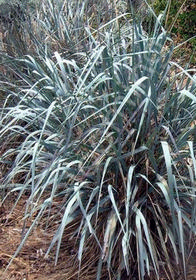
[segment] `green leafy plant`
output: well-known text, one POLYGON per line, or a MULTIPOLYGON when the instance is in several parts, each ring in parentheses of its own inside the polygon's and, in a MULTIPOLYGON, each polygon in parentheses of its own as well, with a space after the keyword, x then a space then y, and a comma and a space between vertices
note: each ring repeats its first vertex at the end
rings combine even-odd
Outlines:
POLYGON ((160 1, 155 1, 153 2, 153 6, 158 14, 164 11, 167 5, 168 5, 167 18, 166 23, 171 30, 171 32, 178 33, 180 33, 184 38, 185 39, 189 39, 189 38, 194 36, 195 34, 195 29, 196 19, 194 15, 195 3, 195 2, 191 0, 171 1, 167 1, 164 0, 160 1))
POLYGON ((196 25, 196 19, 195 12, 196 6, 195 1, 190 0, 170 1, 163 0, 159 1, 152 1, 152 5, 156 13, 156 14, 165 13, 165 18, 164 23, 167 29, 171 34, 174 39, 177 43, 187 41, 188 43, 186 46, 183 42, 183 48, 180 49, 180 54, 176 56, 180 58, 183 54, 183 52, 186 48, 186 53, 188 53, 187 57, 191 57, 190 61, 194 66, 195 62, 195 55, 191 56, 191 53, 195 53, 196 41, 195 37, 196 31, 195 27, 196 25))
MULTIPOLYGON (((3 140, 10 141, 16 137, 20 137, 20 142, 17 146, 8 148, 1 158, 1 162, 10 168, 4 176, 1 187, 18 193, 18 201, 25 192, 29 194, 24 219, 34 218, 13 258, 17 255, 34 228, 46 212, 50 216, 50 210, 57 199, 62 217, 46 254, 50 254, 51 250, 56 246, 56 263, 59 255, 64 232, 68 225, 76 224, 72 238, 77 238, 79 270, 78 278, 82 267, 82 258, 88 253, 87 249, 89 240, 95 243, 96 253, 97 279, 101 279, 102 268, 106 267, 111 278, 116 279, 130 279, 134 276, 143 280, 146 276, 158 278, 161 272, 171 279, 175 279, 175 268, 179 268, 186 279, 186 269, 187 247, 184 235, 185 231, 191 236, 195 231, 195 179, 196 173, 195 150, 196 78, 190 75, 188 70, 182 68, 171 60, 174 45, 157 18, 152 36, 147 36, 143 31, 140 23, 130 20, 128 15, 124 14, 105 23, 96 30, 86 25, 87 14, 79 14, 86 20, 80 22, 82 38, 75 35, 73 26, 72 41, 73 49, 80 45, 78 52, 68 57, 59 51, 40 53, 35 57, 29 55, 23 59, 14 62, 20 78, 20 83, 7 98, 7 102, 13 98, 17 101, 14 106, 4 106, 1 112, 0 132, 3 140), (26 66, 26 72, 19 70, 20 63, 26 66), (177 74, 170 75, 176 68, 177 74)), ((57 18, 53 28, 58 31, 60 19, 64 24, 68 21, 53 10, 57 18)), ((50 32, 45 26, 55 18, 50 16, 41 24, 50 32)), ((72 8, 76 15, 82 8, 76 4, 72 8)), ((60 36, 57 31, 57 40, 60 36)))

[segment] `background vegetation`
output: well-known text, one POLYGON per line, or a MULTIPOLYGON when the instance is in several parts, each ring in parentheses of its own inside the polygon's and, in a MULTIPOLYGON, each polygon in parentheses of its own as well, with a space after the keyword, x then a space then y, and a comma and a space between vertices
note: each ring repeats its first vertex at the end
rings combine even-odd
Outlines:
POLYGON ((84 266, 83 259, 90 258, 96 270, 95 279, 150 279, 162 277, 173 279, 177 276, 185 280, 188 273, 188 261, 194 247, 196 203, 195 198, 196 160, 195 155, 196 79, 195 70, 184 67, 171 60, 175 46, 164 26, 171 14, 165 11, 165 17, 160 16, 156 17, 151 7, 147 6, 152 16, 151 27, 144 32, 139 13, 135 14, 139 7, 123 1, 56 1, 45 0, 39 5, 25 6, 26 12, 15 6, 10 12, 9 21, 2 18, 3 38, 1 61, 2 73, 1 92, 5 99, 2 105, 0 125, 1 143, 1 196, 4 204, 10 193, 17 193, 16 205, 23 195, 28 195, 25 212, 22 241, 10 262, 16 257, 32 232, 40 222, 44 221, 46 230, 57 224, 46 257, 56 249, 56 264, 61 250, 65 229, 70 228, 70 239, 74 239, 77 253, 75 255, 78 265, 78 279, 84 266), (25 226, 30 222, 30 228, 25 226))
POLYGON ((166 6, 168 5, 167 13, 164 24, 166 29, 170 32, 176 42, 177 43, 181 43, 188 40, 187 44, 183 44, 183 49, 178 49, 177 54, 176 52, 177 57, 185 57, 186 61, 190 60, 194 66, 196 62, 195 58, 196 40, 195 35, 196 37, 196 5, 195 1, 189 0, 184 1, 184 0, 175 1, 175 0, 170 1, 164 0, 160 1, 153 1, 152 5, 157 15, 165 10, 166 6))

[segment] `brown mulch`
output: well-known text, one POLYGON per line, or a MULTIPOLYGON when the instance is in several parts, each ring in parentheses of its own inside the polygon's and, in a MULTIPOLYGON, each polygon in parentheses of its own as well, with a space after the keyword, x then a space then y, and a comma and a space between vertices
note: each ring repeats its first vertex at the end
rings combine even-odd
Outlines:
MULTIPOLYGON (((6 271, 6 269, 12 256, 18 247, 21 241, 23 222, 22 218, 24 214, 27 196, 23 196, 12 213, 13 214, 9 214, 17 197, 14 194, 7 199, 3 206, 0 204, 0 280, 78 280, 78 269, 77 252, 76 239, 72 238, 71 231, 73 234, 74 226, 78 226, 78 224, 70 226, 73 228, 67 230, 64 235, 58 263, 55 267, 55 250, 50 253, 49 257, 45 258, 45 254, 48 248, 55 230, 53 226, 49 226, 46 232, 44 223, 39 225, 30 236, 18 256, 13 261, 6 271)), ((79 279, 92 280, 96 279, 97 264, 96 259, 96 248, 90 239, 87 250, 88 259, 84 257, 79 279)), ((187 267, 189 271, 187 280, 196 280, 196 259, 191 258, 190 262, 190 266, 187 267)), ((105 280, 114 279, 109 277, 107 271, 104 271, 101 279, 105 280)), ((183 276, 179 276, 174 279, 184 280, 183 276)), ((171 279, 159 276, 161 280, 169 280, 171 279)), ((30 222, 25 225, 27 229, 30 226, 30 222)), ((55 224, 54 219, 51 224, 55 224)), ((129 278, 125 277, 124 280, 129 278)), ((133 278, 135 280, 139 279, 133 278)))
MULTIPOLYGON (((23 222, 22 220, 24 213, 27 197, 24 196, 17 205, 12 214, 10 212, 16 199, 13 194, 4 204, 5 206, 0 205, 0 279, 5 280, 74 280, 78 279, 78 266, 76 244, 76 238, 71 238, 69 228, 65 234, 62 242, 62 246, 57 265, 55 267, 55 250, 50 253, 49 257, 45 258, 45 254, 49 246, 55 232, 55 228, 48 228, 46 232, 44 224, 40 224, 28 238, 24 246, 17 257, 16 257, 8 268, 7 267, 12 256, 18 247, 21 241, 23 222)), ((91 279, 95 279, 96 272, 95 261, 94 263, 95 257, 92 253, 92 258, 84 259, 80 273, 80 279, 90 280, 91 279)), ((26 229, 30 226, 27 222, 26 229)), ((105 276, 103 279, 107 279, 105 276)))

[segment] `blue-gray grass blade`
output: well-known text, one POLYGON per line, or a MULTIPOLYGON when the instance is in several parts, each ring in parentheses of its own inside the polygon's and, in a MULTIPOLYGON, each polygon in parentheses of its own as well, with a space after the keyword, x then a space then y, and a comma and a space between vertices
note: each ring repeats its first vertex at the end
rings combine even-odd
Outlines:
POLYGON ((165 162, 167 171, 168 179, 168 187, 169 187, 168 191, 170 203, 171 215, 172 213, 173 229, 175 233, 176 221, 174 207, 174 199, 175 201, 174 194, 174 183, 173 178, 172 165, 172 161, 169 149, 169 146, 167 142, 166 141, 162 141, 161 143, 164 155, 165 162))
POLYGON ((192 179, 192 192, 193 198, 192 207, 191 224, 191 228, 193 232, 195 231, 196 223, 196 192, 195 188, 196 174, 196 162, 194 152, 193 141, 188 141, 188 144, 190 152, 192 162, 192 166, 190 167, 188 166, 190 170, 191 169, 192 176, 190 176, 192 179), (192 170, 193 168, 193 172, 192 170))
POLYGON ((178 222, 179 234, 179 240, 182 256, 183 267, 184 277, 185 280, 187 279, 186 267, 185 254, 185 250, 184 245, 185 243, 183 231, 183 224, 181 210, 179 206, 175 202, 175 206, 177 213, 178 222))
MULTIPOLYGON (((148 229, 148 228, 145 217, 144 216, 140 210, 138 208, 134 207, 134 209, 136 216, 136 220, 137 228, 139 232, 139 239, 143 238, 142 237, 141 228, 141 222, 143 227, 145 236, 146 237, 146 241, 150 254, 153 264, 154 269, 157 277, 159 280, 158 266, 159 268, 158 263, 155 248, 154 250, 153 240, 148 229)), ((140 254, 144 254, 141 252, 143 251, 143 247, 145 247, 143 243, 144 242, 140 240, 140 254)), ((143 272, 144 267, 144 264, 142 264, 142 274, 144 271, 143 272)), ((146 256, 147 258, 149 257, 147 256, 146 256)), ((142 259, 144 259, 143 256, 142 259)), ((146 249, 145 250, 146 252, 146 249)), ((149 274, 149 271, 148 272, 149 274)))
POLYGON ((57 242, 57 247, 56 252, 55 263, 57 263, 58 259, 61 242, 63 235, 64 230, 67 224, 68 224, 75 219, 71 216, 74 211, 78 206, 77 198, 75 192, 69 200, 66 207, 61 223, 55 235, 54 236, 52 241, 47 251, 45 256, 47 257, 50 251, 56 242, 57 242))
POLYGON ((121 221, 119 210, 118 212, 118 207, 117 207, 115 199, 113 194, 112 187, 113 189, 112 185, 108 185, 108 190, 109 196, 111 201, 116 214, 119 222, 121 226, 121 228, 124 234, 125 234, 125 231, 122 220, 121 221))
POLYGON ((103 261, 107 261, 108 259, 109 252, 111 243, 116 229, 117 222, 117 218, 116 214, 114 210, 111 210, 109 217, 108 215, 106 230, 105 228, 104 240, 102 256, 103 261))

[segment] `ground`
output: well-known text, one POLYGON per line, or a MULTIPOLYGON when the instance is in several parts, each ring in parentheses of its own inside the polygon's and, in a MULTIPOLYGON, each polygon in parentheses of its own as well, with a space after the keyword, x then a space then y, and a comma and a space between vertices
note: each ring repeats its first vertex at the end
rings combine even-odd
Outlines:
MULTIPOLYGON (((78 280, 78 267, 76 243, 76 239, 70 237, 70 231, 65 232, 59 260, 57 265, 54 264, 55 254, 54 250, 47 259, 44 257, 55 229, 48 227, 46 232, 44 224, 40 224, 28 239, 24 247, 6 271, 5 270, 11 258, 21 241, 22 229, 24 225, 23 218, 27 196, 23 196, 11 215, 10 212, 13 206, 17 196, 13 195, 7 199, 6 203, 0 206, 0 277, 1 280, 78 280)), ((80 274, 80 279, 84 280, 92 280, 96 279, 96 269, 94 260, 96 259, 94 254, 91 259, 85 259, 83 263, 83 268, 80 274)), ((196 280, 196 265, 195 258, 192 256, 189 261, 187 268, 189 271, 187 280, 196 280)), ((108 276, 103 275, 102 280, 109 280, 108 276)), ((184 280, 184 277, 178 275, 177 280, 184 280)), ((160 280, 171 280, 164 277, 160 277, 160 280)), ((25 229, 29 228, 30 224, 26 223, 25 229)), ((89 250, 93 247, 89 241, 89 250)), ((135 278, 126 278, 126 280, 130 279, 138 280, 135 278)))
MULTIPOLYGON (((52 225, 47 227, 47 231, 45 230, 46 226, 46 217, 42 218, 43 223, 40 223, 28 239, 25 245, 17 257, 13 261, 6 272, 5 270, 12 256, 20 244, 22 235, 22 230, 24 227, 24 222, 23 220, 26 202, 29 196, 23 196, 10 215, 10 211, 12 208, 17 197, 13 194, 8 198, 4 204, 0 206, 0 280, 74 280, 78 279, 78 271, 77 248, 76 249, 77 238, 73 238, 71 234, 73 233, 74 227, 79 225, 71 225, 72 231, 68 228, 64 235, 61 248, 60 254, 57 265, 55 267, 55 248, 47 258, 45 258, 45 254, 50 244, 52 237, 55 232, 55 220, 52 221, 52 225)), ((97 268, 96 265, 96 246, 92 245, 93 240, 90 239, 88 243, 87 250, 89 253, 92 248, 95 254, 87 254, 88 258, 84 258, 80 275, 80 279, 84 280, 94 280, 95 278, 97 268)), ((30 220, 25 226, 26 231, 30 225, 30 220)), ((106 274, 103 274, 102 280, 107 280, 106 274)), ((51 210, 54 211, 54 217, 57 212, 58 208, 51 210)))
MULTIPOLYGON (((27 241, 26 244, 20 253, 12 263, 6 273, 5 270, 11 257, 20 243, 21 239, 21 233, 23 226, 23 222, 22 218, 24 213, 25 204, 27 197, 23 197, 11 215, 9 214, 10 210, 13 206, 14 196, 13 196, 5 202, 5 206, 1 206, 0 211, 0 236, 1 234, 0 243, 0 280, 32 280, 36 279, 41 280, 48 280, 75 279, 77 278, 73 270, 74 265, 73 265, 76 260, 76 254, 69 254, 70 247, 74 249, 74 244, 67 244, 66 253, 65 251, 60 255, 59 262, 57 266, 54 265, 54 253, 46 259, 44 257, 51 239, 50 230, 47 233, 41 225, 37 228, 27 241)), ((29 228, 27 224, 25 228, 29 228)))

